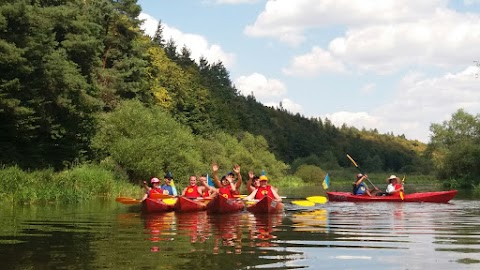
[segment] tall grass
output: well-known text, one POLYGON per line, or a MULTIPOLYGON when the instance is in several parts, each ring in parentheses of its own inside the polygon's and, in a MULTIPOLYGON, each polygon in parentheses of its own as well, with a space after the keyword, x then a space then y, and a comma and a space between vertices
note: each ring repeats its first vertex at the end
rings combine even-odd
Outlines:
POLYGON ((83 201, 97 197, 113 197, 121 195, 138 195, 138 187, 136 187, 124 179, 119 179, 110 171, 98 165, 84 164, 58 173, 51 170, 43 170, 30 172, 24 171, 17 166, 0 168, 0 200, 8 202, 29 204, 41 202, 78 202, 83 201))

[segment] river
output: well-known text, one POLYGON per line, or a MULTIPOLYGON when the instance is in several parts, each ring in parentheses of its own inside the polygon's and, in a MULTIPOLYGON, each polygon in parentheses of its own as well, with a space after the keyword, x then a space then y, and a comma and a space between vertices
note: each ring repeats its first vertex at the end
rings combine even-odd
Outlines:
POLYGON ((251 214, 247 212, 225 215, 209 215, 205 212, 186 214, 167 213, 154 215, 141 215, 138 206, 126 206, 113 201, 97 200, 77 205, 15 206, 0 205, 0 269, 223 269, 406 269, 480 269, 480 201, 456 198, 447 204, 417 203, 330 203, 302 208, 285 201, 286 209, 282 214, 268 216, 251 214))

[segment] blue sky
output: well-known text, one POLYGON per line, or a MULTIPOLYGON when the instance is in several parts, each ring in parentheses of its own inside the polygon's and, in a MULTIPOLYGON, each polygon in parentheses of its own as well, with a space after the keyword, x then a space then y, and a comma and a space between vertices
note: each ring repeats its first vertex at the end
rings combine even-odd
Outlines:
POLYGON ((139 0, 142 10, 140 18, 145 20, 143 28, 147 34, 153 35, 159 20, 163 21, 165 38, 174 38, 180 50, 184 43, 192 51, 192 57, 204 56, 211 62, 222 61, 230 73, 231 79, 239 91, 245 95, 253 92, 257 100, 268 106, 276 107, 281 103, 288 110, 309 117, 329 118, 335 125, 340 126, 344 123, 358 128, 377 129, 380 133, 392 132, 396 135, 405 134, 406 138, 429 142, 430 124, 446 121, 459 107, 476 116, 480 111, 480 80, 476 74, 480 72, 474 61, 480 61, 480 0, 424 0, 420 1, 402 0, 177 0, 139 0))

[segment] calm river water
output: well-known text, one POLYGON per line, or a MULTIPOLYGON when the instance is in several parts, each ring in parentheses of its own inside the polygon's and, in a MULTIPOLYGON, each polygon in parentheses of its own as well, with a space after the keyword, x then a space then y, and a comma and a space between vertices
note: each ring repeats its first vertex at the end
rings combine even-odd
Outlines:
POLYGON ((170 213, 142 216, 137 208, 110 201, 95 201, 79 205, 15 206, 0 205, 0 269, 223 269, 374 269, 480 269, 480 201, 456 199, 447 204, 411 203, 332 203, 301 208, 287 202, 285 213, 269 216, 255 215, 245 212, 235 214, 211 216, 204 212, 188 214, 170 213))

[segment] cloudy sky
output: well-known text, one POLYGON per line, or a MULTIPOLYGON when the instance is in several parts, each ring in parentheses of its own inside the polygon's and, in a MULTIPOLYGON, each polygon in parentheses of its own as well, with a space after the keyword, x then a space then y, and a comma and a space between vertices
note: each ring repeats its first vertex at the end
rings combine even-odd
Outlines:
POLYGON ((405 0, 151 0, 138 0, 143 10, 140 18, 145 20, 143 27, 147 34, 153 35, 160 19, 164 27, 165 39, 174 38, 180 50, 184 43, 196 58, 203 56, 211 62, 222 61, 230 73, 231 79, 239 91, 245 95, 253 93, 257 100, 268 106, 281 106, 294 113, 299 113, 307 117, 328 117, 337 127, 345 123, 359 128, 376 129, 383 133, 392 132, 396 135, 404 134, 407 138, 429 142, 430 124, 448 120, 453 113, 460 108, 474 115, 480 113, 480 67, 476 65, 480 58, 480 0, 425 0, 419 1, 405 0))

